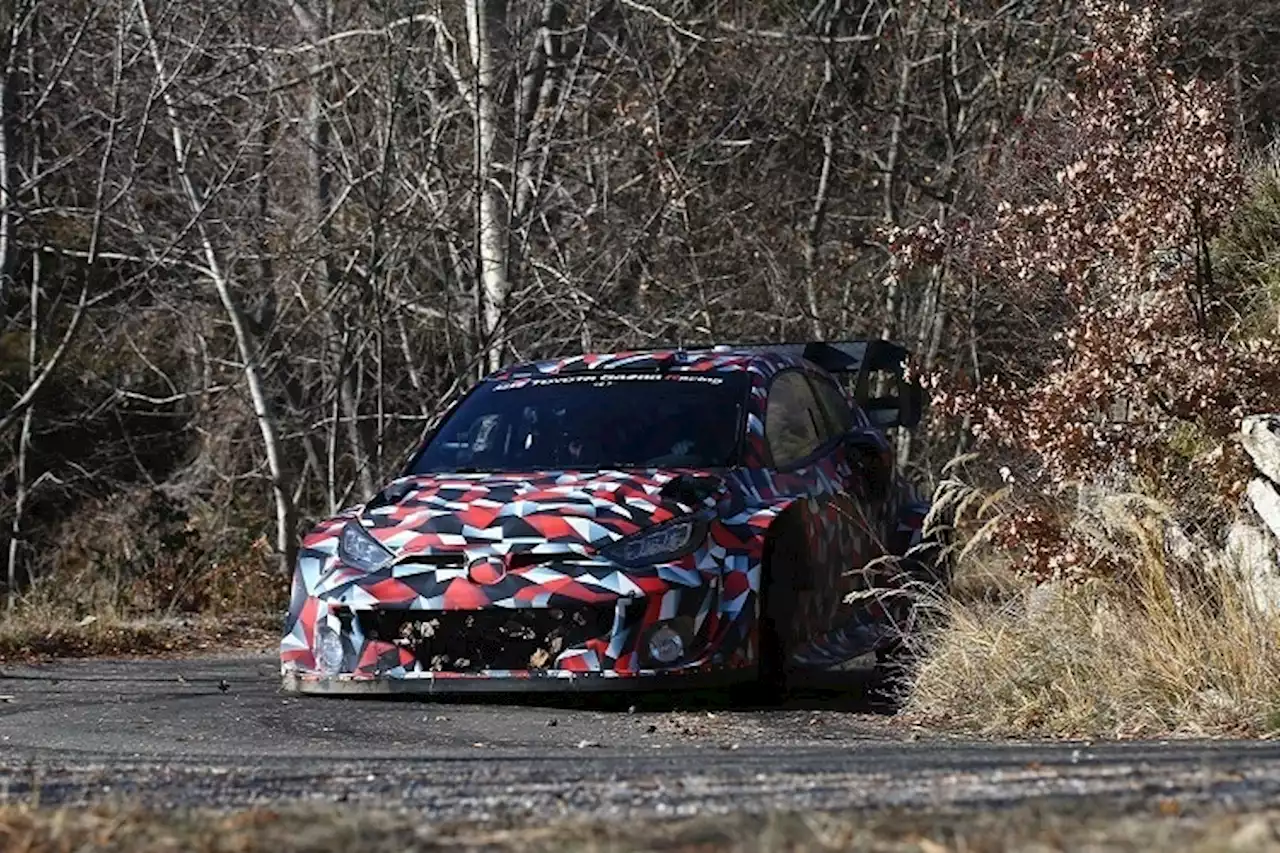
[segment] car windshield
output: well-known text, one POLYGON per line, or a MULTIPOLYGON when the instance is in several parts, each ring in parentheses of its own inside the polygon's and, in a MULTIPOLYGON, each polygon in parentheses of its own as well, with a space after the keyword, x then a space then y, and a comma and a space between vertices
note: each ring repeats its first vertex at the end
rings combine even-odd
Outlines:
POLYGON ((678 467, 726 467, 735 463, 749 379, 741 372, 678 373, 642 372, 574 374, 485 381, 448 417, 414 460, 411 474, 470 471, 596 470, 605 468, 678 467))

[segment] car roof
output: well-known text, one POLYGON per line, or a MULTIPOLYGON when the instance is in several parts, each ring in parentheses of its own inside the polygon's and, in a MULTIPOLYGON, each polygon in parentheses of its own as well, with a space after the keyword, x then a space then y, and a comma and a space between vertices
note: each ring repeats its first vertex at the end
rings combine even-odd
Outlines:
POLYGON ((488 379, 502 380, 522 377, 630 369, 638 371, 661 370, 676 372, 730 372, 756 370, 770 372, 790 366, 804 366, 808 363, 798 354, 788 352, 739 350, 731 347, 712 347, 691 349, 659 349, 624 351, 609 353, 588 353, 553 359, 527 362, 503 368, 489 375, 488 379))

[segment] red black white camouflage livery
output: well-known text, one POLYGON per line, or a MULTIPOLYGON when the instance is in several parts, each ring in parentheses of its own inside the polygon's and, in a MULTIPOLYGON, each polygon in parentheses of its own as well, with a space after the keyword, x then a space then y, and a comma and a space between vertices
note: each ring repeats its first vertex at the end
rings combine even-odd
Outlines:
POLYGON ((886 645, 894 636, 892 613, 874 597, 849 594, 895 583, 875 560, 915 545, 927 509, 898 477, 882 424, 912 426, 918 419, 919 393, 900 379, 903 351, 882 341, 585 355, 506 368, 487 378, 447 414, 405 473, 369 500, 317 525, 302 541, 280 653, 285 687, 305 693, 656 687, 780 678, 786 671, 827 669, 886 645), (877 361, 897 377, 896 394, 874 400, 867 391, 867 375, 877 361), (645 458, 644 444, 668 426, 675 429, 675 453, 645 458), (694 425, 669 424, 659 410, 671 401, 694 425), (854 378, 852 392, 842 391, 833 374, 854 378), (522 467, 523 460, 584 463, 522 467))

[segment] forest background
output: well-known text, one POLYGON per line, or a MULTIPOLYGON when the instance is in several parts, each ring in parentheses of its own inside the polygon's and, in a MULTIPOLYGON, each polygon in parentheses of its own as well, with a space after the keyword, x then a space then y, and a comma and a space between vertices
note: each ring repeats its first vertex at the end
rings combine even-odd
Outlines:
POLYGON ((990 495, 966 539, 998 550, 1011 575, 1036 581, 1117 577, 1133 566, 1132 552, 1078 533, 1082 494, 1142 494, 1196 541, 1219 542, 1236 513, 1248 470, 1231 437, 1242 414, 1280 409, 1275 337, 1280 296, 1280 183, 1271 145, 1280 115, 1280 2, 1173 0, 1150 9, 1064 0, 678 0, 458 0, 454 2, 311 0, 9 0, 0 7, 0 544, 8 625, 277 610, 297 537, 309 523, 369 494, 398 468, 433 419, 480 375, 511 359, 672 344, 884 336, 907 343, 934 398, 927 429, 900 444, 906 471, 923 489, 990 495))

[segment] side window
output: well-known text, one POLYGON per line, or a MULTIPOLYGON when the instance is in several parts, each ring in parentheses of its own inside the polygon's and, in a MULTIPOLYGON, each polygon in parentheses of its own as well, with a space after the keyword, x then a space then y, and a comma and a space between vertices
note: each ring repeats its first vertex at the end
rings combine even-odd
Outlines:
POLYGON ((824 377, 811 376, 810 380, 827 421, 831 434, 842 435, 848 432, 853 426, 853 414, 843 393, 835 383, 824 377))
POLYGON ((765 437, 776 467, 785 467, 812 454, 824 443, 827 433, 824 417, 804 376, 798 371, 786 371, 777 375, 771 384, 766 408, 765 437))

